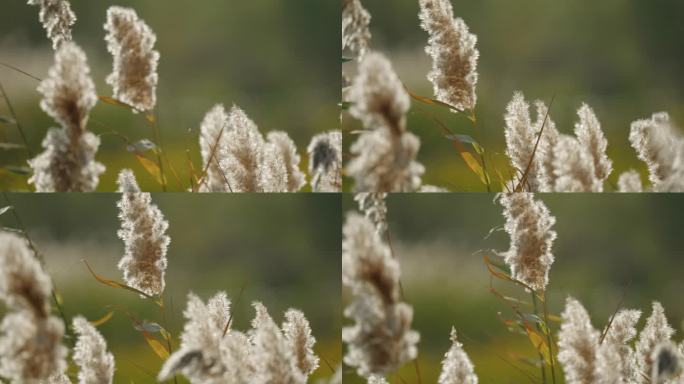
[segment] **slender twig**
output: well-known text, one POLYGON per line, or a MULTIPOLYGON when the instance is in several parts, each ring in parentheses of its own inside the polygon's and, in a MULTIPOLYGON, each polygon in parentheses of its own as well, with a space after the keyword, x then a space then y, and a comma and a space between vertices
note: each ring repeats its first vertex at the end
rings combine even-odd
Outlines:
MULTIPOLYGON (((166 331, 166 334, 164 338, 166 339, 169 354, 173 354, 173 349, 171 341, 171 335, 168 326, 168 324, 166 316, 165 305, 163 305, 164 301, 164 298, 163 293, 160 298, 160 302, 163 304, 159 306, 162 318, 163 326, 166 331)), ((174 383, 177 384, 177 377, 174 373, 174 383)))
POLYGON ((555 371, 555 365, 553 347, 554 342, 549 325, 549 319, 548 321, 549 316, 548 311, 546 291, 543 291, 543 303, 544 319, 548 346, 551 366, 552 383, 556 384, 555 371))
POLYGON ((515 189, 516 193, 522 191, 523 187, 527 182, 528 178, 532 165, 534 159, 546 125, 551 108, 555 99, 555 93, 552 97, 548 107, 539 133, 537 137, 533 151, 531 155, 527 166, 523 174, 520 182, 515 189))
MULTIPOLYGON (((546 377, 545 363, 545 359, 542 352, 539 349, 538 352, 540 359, 540 367, 542 379, 542 382, 545 383, 547 382, 546 377)), ((534 312, 535 316, 538 316, 538 308, 537 299, 536 295, 534 291, 531 292, 533 302, 534 312)), ((541 332, 541 328, 539 324, 537 323, 536 322, 536 327, 539 332, 541 332)))
POLYGON ((6 92, 4 87, 0 81, 0 90, 11 114, 14 121, 14 124, 17 128, 24 143, 29 158, 33 158, 32 150, 31 152, 28 141, 23 129, 20 124, 12 104, 6 92))
MULTIPOLYGON (((166 192, 166 181, 164 173, 163 163, 162 158, 162 154, 161 135, 158 124, 157 122, 158 118, 154 112, 150 112, 149 115, 151 118, 151 126, 155 140, 157 148, 155 150, 156 155, 160 173, 160 178, 162 189, 162 191, 166 192)), ((150 122, 150 119, 147 120, 150 122)))

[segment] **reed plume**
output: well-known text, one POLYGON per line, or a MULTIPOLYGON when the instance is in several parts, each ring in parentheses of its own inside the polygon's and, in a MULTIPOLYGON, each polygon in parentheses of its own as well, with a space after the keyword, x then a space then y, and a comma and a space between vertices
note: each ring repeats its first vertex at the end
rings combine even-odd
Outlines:
POLYGON ((556 177, 554 173, 554 164, 556 156, 554 149, 560 139, 561 135, 558 130, 555 123, 549 115, 549 110, 543 101, 535 100, 536 115, 536 119, 534 123, 534 132, 541 133, 541 137, 537 148, 535 166, 538 167, 538 174, 536 178, 539 184, 538 192, 553 192, 556 181, 556 177))
POLYGON ((156 89, 158 81, 157 71, 159 56, 159 52, 155 50, 156 36, 152 30, 137 14, 134 9, 115 6, 111 6, 107 11, 107 20, 104 28, 107 34, 105 38, 108 50, 113 57, 113 72, 105 79, 113 88, 115 98, 131 106, 137 111, 152 111, 156 104, 156 89))
POLYGON ((510 267, 512 277, 525 283, 535 290, 544 291, 548 283, 548 276, 550 268, 554 261, 552 246, 557 234, 552 228, 556 221, 543 202, 535 200, 532 193, 512 193, 510 194, 502 194, 499 200, 504 209, 503 214, 506 219, 504 228, 511 238, 509 250, 503 253, 506 264, 510 267))
POLYGON ((61 340, 64 334, 64 325, 60 318, 50 315, 49 299, 52 289, 52 283, 40 265, 25 239, 10 233, 0 232, 0 298, 7 304, 8 312, 0 324, 0 377, 19 383, 39 383, 47 380, 52 376, 63 372, 66 367, 65 357, 67 353, 66 348, 61 345, 61 340))
POLYGON ((620 310, 615 315, 605 333, 605 337, 598 350, 597 355, 596 368, 597 384, 628 384, 638 382, 639 373, 636 364, 636 358, 635 353, 630 344, 637 334, 636 325, 641 315, 641 311, 635 310, 620 310))
POLYGON ((273 155, 281 163, 284 169, 280 168, 281 178, 285 180, 284 188, 273 188, 277 191, 298 192, 306 183, 305 176, 299 168, 301 158, 297 152, 295 144, 286 132, 280 131, 272 131, 267 134, 267 142, 273 145, 273 155))
POLYGON ((439 384, 478 384, 478 379, 474 372, 474 367, 467 354, 463 349, 463 345, 458 341, 455 328, 452 328, 451 333, 451 337, 452 345, 450 349, 446 354, 442 362, 442 369, 438 381, 439 384))
POLYGON ((582 104, 577 113, 579 119, 575 126, 575 134, 581 146, 587 149, 590 154, 594 164, 595 177, 602 185, 612 172, 612 162, 608 157, 606 153, 607 145, 607 141, 602 130, 599 122, 593 110, 586 104, 582 104))
POLYGON ((566 382, 570 384, 587 384, 594 383, 596 379, 595 375, 596 363, 600 335, 598 331, 593 328, 588 313, 578 301, 568 296, 565 307, 561 315, 561 328, 558 337, 558 361, 562 365, 566 382))
POLYGON ((37 192, 91 192, 98 186, 100 174, 105 171, 105 167, 94 160, 100 141, 99 137, 86 130, 89 114, 97 102, 97 97, 85 54, 80 47, 70 42, 60 45, 55 54, 55 62, 48 72, 48 77, 40 83, 38 90, 43 96, 40 105, 43 110, 60 124, 62 128, 51 128, 42 143, 46 150, 28 162, 34 173, 28 182, 35 185, 37 192))
POLYGON ((341 192, 342 184, 341 170, 342 166, 342 136, 341 131, 336 130, 315 135, 312 139, 307 149, 309 160, 308 168, 311 176, 311 185, 313 192, 341 192))
POLYGON ((389 384, 385 378, 381 376, 377 376, 376 375, 368 377, 367 383, 370 384, 389 384))
POLYGON ((363 57, 367 50, 371 39, 371 34, 369 30, 369 26, 371 19, 371 15, 363 6, 360 0, 343 0, 342 5, 342 49, 350 49, 356 56, 359 60, 363 57))
POLYGON ((418 137, 406 131, 405 115, 410 106, 409 96, 387 58, 378 53, 368 53, 359 66, 359 72, 354 80, 349 92, 350 100, 353 104, 350 110, 350 114, 362 121, 366 129, 352 145, 350 149, 353 158, 347 166, 347 173, 356 180, 355 189, 359 192, 410 192, 419 190, 422 183, 421 177, 425 169, 416 159, 420 144, 418 137))
POLYGON ((84 318, 79 316, 73 319, 73 328, 78 336, 74 350, 73 360, 80 368, 78 375, 79 384, 111 384, 113 379, 115 364, 114 356, 108 352, 106 341, 93 325, 92 325, 84 318))
POLYGON ((28 0, 28 5, 35 5, 40 6, 39 19, 47 33, 48 38, 52 41, 53 49, 57 50, 61 44, 72 40, 72 33, 71 29, 76 21, 76 17, 71 8, 71 3, 67 0, 28 0))
POLYGON ((643 185, 639 173, 635 170, 631 169, 622 173, 619 177, 618 182, 618 191, 625 193, 636 193, 643 192, 643 185))
POLYGON ((387 193, 379 193, 363 192, 355 195, 354 199, 358 204, 359 209, 374 225, 377 233, 382 236, 387 231, 387 208, 385 200, 387 196, 387 193))
POLYGON ((357 373, 364 377, 386 374, 395 370, 406 362, 415 358, 417 354, 416 344, 419 340, 419 334, 411 328, 413 310, 408 304, 401 302, 399 286, 400 268, 398 262, 392 258, 389 247, 383 242, 371 221, 363 216, 353 213, 347 217, 343 230, 343 253, 342 260, 343 284, 351 289, 353 296, 353 301, 344 311, 345 316, 354 320, 354 325, 342 329, 342 340, 349 346, 343 360, 350 366, 356 368, 357 373))
POLYGON ((597 178, 595 167, 591 154, 586 146, 582 145, 577 138, 570 136, 561 136, 555 147, 554 172, 556 180, 554 190, 557 192, 601 192, 603 189, 602 181, 597 178))
POLYGON ((161 295, 164 289, 165 283, 164 277, 167 264, 166 254, 170 239, 166 234, 168 224, 158 207, 151 202, 151 197, 149 193, 141 192, 133 174, 130 170, 125 169, 121 171, 118 178, 119 190, 122 199, 117 203, 121 225, 118 235, 125 245, 125 253, 119 263, 118 267, 124 274, 124 279, 127 284, 149 295, 161 295))
POLYGON ((681 180, 684 164, 677 159, 683 157, 684 145, 684 140, 671 121, 669 115, 664 112, 652 114, 650 119, 638 120, 632 123, 629 138, 632 146, 636 151, 639 158, 647 164, 649 173, 649 179, 655 191, 663 190, 662 185, 667 183, 673 185, 672 177, 681 180))
POLYGON ((679 376, 682 371, 683 357, 681 352, 673 342, 664 342, 657 345, 651 356, 651 360, 654 362, 651 375, 651 383, 656 384, 681 383, 679 376))
POLYGON ((436 99, 452 106, 460 111, 473 110, 476 104, 476 87, 478 78, 477 67, 479 52, 476 47, 477 41, 477 36, 471 33, 462 18, 454 18, 453 10, 450 0, 419 0, 421 27, 430 35, 425 52, 432 57, 433 67, 427 77, 432 82, 436 99))
POLYGON ((527 169, 526 184, 527 190, 534 191, 538 191, 540 187, 539 177, 541 165, 539 161, 540 157, 536 156, 535 147, 537 139, 537 133, 531 119, 529 112, 529 104, 525 101, 524 96, 521 92, 515 92, 512 99, 507 106, 505 116, 505 129, 506 153, 511 162, 515 172, 522 178, 527 169))
POLYGON ((228 116, 223 105, 217 104, 206 114, 201 124, 199 141, 203 165, 206 170, 205 182, 200 186, 200 192, 228 192, 227 187, 225 174, 219 163, 219 152, 220 148, 226 145, 226 141, 228 126, 228 116))
MULTIPOLYGON (((654 364, 653 355, 656 348, 659 344, 670 341, 674 331, 668 322, 661 304, 655 301, 652 305, 652 312, 648 319, 644 328, 639 335, 636 345, 636 358, 639 371, 646 377, 650 377, 654 364)), ((639 382, 642 383, 647 382, 642 377, 639 382)))
POLYGON ((287 341, 288 349, 294 353, 296 365, 299 370, 303 375, 307 376, 317 369, 319 364, 319 358, 314 354, 313 347, 315 345, 316 339, 312 336, 309 322, 301 311, 294 309, 290 309, 284 313, 286 321, 282 324, 283 333, 287 341))

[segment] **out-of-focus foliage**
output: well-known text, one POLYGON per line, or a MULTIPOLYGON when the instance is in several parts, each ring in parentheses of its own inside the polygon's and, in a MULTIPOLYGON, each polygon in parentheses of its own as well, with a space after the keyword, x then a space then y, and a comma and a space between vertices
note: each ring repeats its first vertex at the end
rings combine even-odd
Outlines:
MULTIPOLYGON (((414 100, 406 126, 421 138, 421 149, 418 160, 426 166, 425 183, 460 191, 484 191, 484 186, 464 162, 433 119, 438 118, 454 132, 473 136, 485 147, 491 157, 489 167, 505 169, 507 162, 504 154, 503 113, 515 90, 522 90, 528 99, 542 99, 548 103, 555 94, 551 115, 561 132, 572 133, 576 119, 576 111, 584 101, 593 107, 609 140, 608 155, 615 161, 615 169, 608 182, 615 185, 620 172, 635 167, 645 174, 647 168, 637 158, 628 141, 630 123, 658 111, 667 111, 680 128, 684 127, 684 73, 684 55, 679 38, 684 32, 684 26, 677 17, 684 12, 684 2, 660 0, 654 2, 611 0, 598 3, 593 1, 552 2, 537 0, 509 2, 497 0, 452 0, 455 16, 463 18, 478 39, 479 58, 477 96, 478 131, 474 131, 468 118, 448 112, 444 107, 426 105, 414 100)), ((417 0, 400 0, 389 3, 382 0, 364 0, 363 4, 371 14, 372 49, 381 51, 388 56, 401 79, 413 93, 432 98, 432 86, 426 78, 432 63, 424 50, 428 36, 419 26, 417 0)), ((360 122, 344 117, 345 148, 356 139, 349 132, 360 129, 360 122)), ((350 75, 355 63, 342 65, 350 75)))
MULTIPOLYGON (((284 130, 293 138, 302 156, 310 139, 314 134, 336 128, 340 85, 339 38, 339 4, 332 1, 305 0, 291 2, 272 0, 243 2, 211 0, 199 2, 177 1, 105 1, 71 0, 72 7, 78 18, 73 30, 74 40, 86 50, 99 95, 111 96, 113 90, 103 81, 111 71, 112 60, 106 49, 103 27, 106 9, 111 5, 132 6, 157 34, 157 49, 161 55, 159 66, 158 111, 163 147, 185 186, 189 186, 188 149, 196 167, 200 164, 198 144, 199 125, 204 114, 216 103, 239 104, 259 126, 262 131, 284 130)), ((98 190, 112 191, 118 170, 125 167, 134 169, 144 190, 159 190, 160 187, 127 149, 122 139, 107 132, 116 131, 135 141, 155 137, 142 115, 133 115, 126 109, 102 103, 93 110, 88 128, 103 138, 97 160, 108 166, 98 190)), ((38 20, 38 9, 27 5, 22 1, 8 1, 3 4, 0 26, 0 60, 42 78, 53 61, 51 46, 38 20)), ((1 66, 0 78, 15 108, 34 154, 39 152, 41 142, 48 128, 56 125, 38 106, 37 81, 1 66)), ((26 153, 19 149, 0 153, 0 165, 25 165, 26 153)), ((23 143, 14 126, 0 123, 0 142, 23 143)), ((0 185, 26 189, 25 178, 1 171, 0 185)), ((4 100, 0 100, 0 116, 10 116, 4 100)), ((167 173, 170 188, 178 189, 175 178, 167 173)))
MULTIPOLYGON (((388 222, 395 253, 401 262, 403 287, 406 301, 414 307, 414 328, 422 334, 418 353, 422 383, 435 383, 439 373, 441 360, 450 346, 449 333, 452 325, 456 327, 459 337, 471 359, 481 383, 532 383, 524 371, 538 378, 540 371, 520 359, 535 359, 536 352, 525 335, 510 333, 499 317, 510 319, 514 317, 508 305, 489 292, 490 276, 483 260, 484 254, 494 261, 500 262, 492 250, 506 251, 510 241, 502 228, 504 221, 500 206, 492 201, 493 194, 420 195, 391 195, 388 199, 388 222)), ((549 310, 552 315, 560 315, 566 297, 570 295, 581 301, 590 313, 594 327, 601 330, 618 306, 643 310, 644 314, 639 324, 641 329, 650 311, 652 301, 661 301, 672 326, 677 330, 676 340, 680 342, 684 326, 684 308, 681 304, 681 292, 684 287, 681 228, 684 223, 680 213, 684 207, 684 198, 677 195, 539 195, 557 220, 554 229, 559 233, 553 248, 555 261, 550 270, 548 290, 549 310)), ((495 278, 494 286, 499 292, 530 302, 530 295, 495 278)), ((407 382, 417 382, 414 365, 406 364, 398 373, 407 382)), ((344 211, 357 208, 351 197, 345 197, 343 205, 344 211)), ((361 383, 350 368, 344 382, 361 383)), ((558 323, 551 322, 555 336, 558 330, 558 323)), ((348 292, 344 291, 343 303, 348 303, 348 292)), ((391 382, 402 382, 394 375, 391 382)))
MULTIPOLYGON (((170 238, 166 287, 168 329, 178 337, 184 321, 182 314, 190 290, 205 300, 220 290, 225 290, 232 301, 235 328, 248 330, 254 314, 251 303, 256 300, 263 301, 278 324, 289 307, 301 309, 310 321, 313 333, 317 340, 316 353, 334 367, 341 361, 339 331, 341 325, 340 288, 340 229, 339 197, 322 195, 311 196, 281 195, 236 195, 229 199, 219 195, 195 195, 166 193, 151 196, 170 223, 168 234, 170 238)), ((81 260, 85 259, 99 275, 122 282, 122 275, 116 266, 124 251, 123 244, 115 235, 119 225, 115 203, 120 196, 113 194, 59 195, 39 195, 11 194, 10 198, 32 238, 43 255, 55 286, 63 298, 65 312, 70 317, 80 313, 93 321, 107 314, 107 306, 125 309, 142 320, 160 321, 159 308, 150 301, 142 299, 133 293, 101 284, 92 277, 81 260)), ((153 382, 149 374, 156 375, 162 363, 125 315, 117 310, 111 320, 98 327, 117 359, 116 383, 153 382)), ((17 228, 12 211, 0 215, 0 226, 17 228)), ((333 373, 323 361, 313 377, 330 377, 333 373)))

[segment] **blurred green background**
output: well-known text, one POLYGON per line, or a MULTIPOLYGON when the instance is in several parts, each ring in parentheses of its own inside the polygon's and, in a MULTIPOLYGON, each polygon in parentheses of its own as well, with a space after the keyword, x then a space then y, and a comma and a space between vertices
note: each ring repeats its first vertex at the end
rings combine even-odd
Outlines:
MULTIPOLYGON (((645 174, 645 165, 638 160, 628 141, 630 122, 666 110, 680 127, 684 126, 684 53, 681 42, 684 26, 679 17, 684 13, 684 2, 667 0, 547 1, 539 0, 504 1, 500 0, 452 0, 455 16, 463 18, 477 38, 480 52, 477 113, 478 131, 474 131, 469 119, 413 100, 407 127, 420 137, 422 145, 418 158, 426 167, 424 182, 457 191, 483 191, 484 187, 469 169, 433 119, 437 117, 454 132, 473 136, 485 147, 495 167, 504 170, 508 163, 504 153, 504 111, 515 90, 523 91, 528 100, 540 99, 549 102, 555 94, 551 115, 561 132, 572 133, 578 107, 586 101, 596 112, 609 141, 608 154, 616 168, 608 181, 614 185, 621 171, 634 167, 645 174)), ((428 36, 419 26, 417 0, 362 0, 371 15, 372 48, 389 56, 401 80, 415 93, 432 98, 432 84, 425 78, 431 67, 431 60, 424 51, 428 36)), ((361 127, 360 122, 344 117, 345 147, 356 139, 348 133, 361 127)), ((354 62, 342 66, 347 73, 354 74, 354 62)))
MULTIPOLYGON (((276 322, 282 323, 284 311, 291 307, 301 309, 310 321, 313 334, 317 339, 316 352, 321 358, 321 365, 313 377, 330 377, 332 373, 324 359, 333 367, 339 365, 341 350, 339 335, 341 323, 340 290, 340 201, 338 196, 328 195, 237 195, 229 199, 216 195, 195 195, 169 193, 152 196, 170 224, 168 234, 171 238, 166 279, 167 315, 170 330, 175 336, 180 333, 184 320, 182 316, 188 292, 194 292, 205 300, 219 291, 226 291, 232 302, 235 329, 248 330, 254 314, 251 303, 256 300, 264 302, 276 322)), ((124 251, 124 244, 116 236, 119 226, 116 194, 70 195, 66 194, 40 195, 13 194, 9 197, 46 261, 47 268, 64 300, 65 311, 70 316, 81 314, 94 321, 107 314, 107 305, 121 306, 142 320, 161 321, 158 307, 130 292, 103 285, 92 278, 81 259, 87 260, 97 273, 111 279, 123 280, 117 264, 124 251)), ((124 314, 117 312, 110 321, 99 327, 116 359, 115 383, 154 383, 148 373, 156 374, 162 363, 124 314)), ((13 214, 9 211, 0 217, 0 226, 17 228, 13 214)))
MULTIPOLYGON (((200 162, 198 140, 199 125, 203 116, 215 103, 238 104, 255 121, 263 133, 273 130, 284 130, 294 139, 302 158, 312 135, 338 127, 338 108, 340 85, 339 37, 340 31, 339 3, 334 1, 306 0, 289 1, 279 0, 239 1, 205 0, 198 2, 175 0, 132 0, 110 1, 70 0, 78 18, 73 31, 74 40, 86 50, 99 95, 111 96, 111 88, 103 81, 111 71, 111 58, 106 49, 103 27, 107 8, 112 5, 132 6, 157 34, 156 48, 161 54, 159 66, 158 111, 163 147, 184 184, 188 185, 188 149, 196 167, 200 162)), ((42 78, 53 61, 51 44, 38 20, 39 7, 29 6, 22 0, 4 1, 0 23, 0 60, 42 78)), ((36 81, 14 71, 0 67, 0 77, 15 108, 20 122, 26 130, 30 147, 35 155, 48 128, 56 125, 40 108, 36 81)), ((97 159, 109 168, 102 177, 99 190, 115 191, 114 182, 120 168, 133 168, 144 189, 153 191, 161 189, 138 163, 119 137, 105 134, 97 159)), ((97 134, 114 131, 120 132, 134 141, 153 136, 143 117, 116 106, 99 103, 92 112, 89 128, 97 134)), ((0 164, 25 166, 26 153, 22 150, 1 151, 0 164)), ((25 178, 3 171, 0 175, 0 185, 26 190, 25 178)), ((0 124, 0 142, 23 143, 14 126, 0 124)), ((4 100, 0 100, 0 115, 9 116, 4 100)), ((175 179, 169 175, 171 188, 179 189, 175 179)))
MULTIPOLYGON (((420 332, 419 365, 423 384, 436 382, 442 358, 450 346, 449 333, 452 325, 456 327, 459 338, 474 364, 481 383, 533 383, 522 371, 533 375, 539 383, 539 370, 521 362, 520 358, 535 359, 536 353, 527 336, 509 332, 497 314, 510 320, 514 315, 508 305, 489 292, 490 277, 483 260, 483 254, 499 261, 492 250, 507 251, 509 244, 509 237, 501 228, 505 222, 500 206, 493 202, 493 195, 481 194, 404 195, 396 194, 388 198, 388 221, 395 253, 400 261, 404 294, 414 309, 414 329, 420 332)), ((651 301, 661 301, 672 326, 676 329, 675 340, 682 341, 684 311, 681 296, 684 286, 684 243, 681 236, 684 195, 569 195, 538 195, 558 221, 554 227, 558 234, 553 250, 555 261, 551 268, 547 294, 550 313, 558 315, 562 312, 566 296, 574 296, 587 308, 595 328, 602 329, 621 301, 623 307, 643 310, 639 330, 651 313, 651 301)), ((500 292, 530 302, 530 295, 496 279, 493 286, 500 292)), ((408 363, 399 372, 405 383, 418 383, 413 365, 408 363)), ((352 370, 346 368, 345 383, 361 383, 352 370)), ((351 197, 346 197, 343 204, 345 212, 356 209, 351 197)), ((350 293, 344 290, 343 302, 348 303, 350 293)), ((391 383, 402 383, 398 376, 391 376, 391 383)), ((551 323, 556 336, 559 324, 551 323)))

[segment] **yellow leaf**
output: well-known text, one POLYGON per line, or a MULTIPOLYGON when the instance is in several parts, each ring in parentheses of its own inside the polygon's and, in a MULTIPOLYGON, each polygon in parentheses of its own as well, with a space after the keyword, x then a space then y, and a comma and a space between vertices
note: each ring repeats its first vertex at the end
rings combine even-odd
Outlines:
POLYGON ((93 277, 98 281, 106 285, 114 288, 118 288, 128 290, 136 293, 148 298, 153 298, 153 297, 137 289, 116 281, 105 278, 95 273, 86 260, 83 261, 93 277))
POLYGON ((98 96, 99 100, 107 104, 123 107, 130 109, 133 109, 133 107, 117 99, 111 97, 105 96, 98 96))
POLYGON ((163 185, 161 173, 160 169, 157 163, 154 162, 143 156, 136 154, 135 155, 137 159, 144 168, 150 175, 154 177, 155 181, 161 185, 163 185))
POLYGON ((169 352, 163 344, 148 333, 146 332, 142 332, 148 344, 152 349, 162 360, 166 360, 169 356, 169 352))
POLYGON ((550 365, 550 359, 549 350, 546 342, 543 336, 541 335, 535 330, 528 325, 525 326, 528 337, 535 348, 544 358, 545 362, 550 365))
POLYGON ((110 320, 113 316, 114 312, 113 311, 109 311, 106 315, 99 319, 90 322, 92 325, 96 327, 104 324, 110 320))

